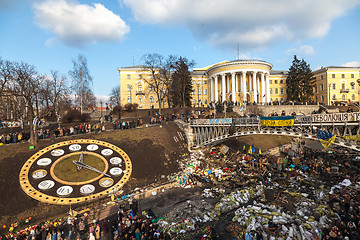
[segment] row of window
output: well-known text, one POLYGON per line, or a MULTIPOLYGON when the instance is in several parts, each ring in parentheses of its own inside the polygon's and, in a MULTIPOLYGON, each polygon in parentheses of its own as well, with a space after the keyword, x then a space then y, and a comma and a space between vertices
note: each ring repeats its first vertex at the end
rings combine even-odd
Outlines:
MULTIPOLYGON (((201 95, 202 94, 202 90, 200 89, 198 89, 198 95, 201 95)), ((203 92, 204 95, 207 95, 207 89, 204 89, 203 92)), ((192 94, 195 95, 196 93, 196 89, 193 89, 192 94)))
MULTIPOLYGON (((344 93, 341 97, 341 100, 347 100, 346 97, 346 96, 344 93)), ((352 94, 351 96, 351 100, 354 101, 356 96, 354 95, 356 94, 352 94)), ((334 95, 333 93, 332 100, 337 100, 335 93, 334 95)))
MULTIPOLYGON (((356 86, 354 82, 353 81, 350 85, 352 90, 355 90, 355 86, 356 86)), ((336 90, 336 83, 332 83, 331 85, 331 89, 334 90, 336 90)), ((341 90, 345 90, 346 85, 345 83, 341 83, 341 90)), ((325 85, 321 84, 319 86, 320 91, 324 91, 324 86, 325 85)), ((317 87, 316 85, 314 90, 315 90, 316 93, 316 87, 317 87)))
MULTIPOLYGON (((280 84, 283 84, 284 82, 284 80, 280 80, 280 84)), ((274 80, 274 83, 277 84, 278 84, 278 80, 274 80)), ((272 80, 269 80, 269 83, 272 84, 272 80)))
MULTIPOLYGON (((138 97, 138 103, 141 103, 139 104, 143 103, 143 97, 139 96, 141 97, 138 97)), ((149 101, 150 99, 150 103, 154 103, 154 97, 152 96, 150 96, 149 101)), ((132 100, 130 96, 127 97, 127 102, 130 103, 132 102, 132 100)), ((202 104, 202 100, 200 98, 198 101, 199 104, 202 104)), ((204 99, 204 104, 207 104, 207 99, 204 99)), ((193 104, 195 104, 196 103, 196 99, 193 99, 193 104)), ((167 103, 166 102, 166 100, 163 100, 163 104, 167 103)))
MULTIPOLYGON (((341 78, 345 79, 343 78, 345 78, 345 74, 341 74, 341 78)), ((336 78, 336 74, 332 74, 332 78, 336 78)), ((354 74, 351 74, 351 78, 354 78, 355 77, 354 74)), ((322 76, 321 74, 320 79, 323 80, 323 75, 322 76)))
MULTIPOLYGON (((193 80, 192 83, 194 86, 196 84, 201 85, 201 81, 199 81, 201 80, 197 81, 197 84, 195 80, 193 80)), ((206 85, 207 84, 207 80, 204 80, 204 83, 202 84, 206 85)))
MULTIPOLYGON (((204 102, 203 104, 201 99, 199 99, 198 102, 198 104, 202 106, 204 103, 206 105, 207 103, 207 99, 204 99, 204 102)), ((196 99, 192 99, 192 102, 194 106, 196 103, 196 99)))
MULTIPOLYGON (((277 88, 275 88, 274 91, 275 93, 274 94, 279 94, 279 89, 277 88)), ((284 90, 285 89, 281 88, 280 89, 280 94, 284 94, 284 90)), ((270 94, 273 94, 273 89, 271 87, 270 90, 270 94)))

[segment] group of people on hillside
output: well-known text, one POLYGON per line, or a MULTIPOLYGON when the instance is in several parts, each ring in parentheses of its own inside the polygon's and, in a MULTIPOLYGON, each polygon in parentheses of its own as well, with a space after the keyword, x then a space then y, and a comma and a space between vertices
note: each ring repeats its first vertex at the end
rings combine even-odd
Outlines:
POLYGON ((120 205, 117 214, 101 220, 95 220, 90 222, 89 217, 87 213, 61 220, 52 222, 44 222, 23 230, 16 234, 8 234, 0 237, 0 240, 8 240, 12 239, 23 240, 61 240, 65 239, 74 240, 100 240, 150 240, 161 239, 166 240, 171 239, 170 235, 162 233, 158 228, 157 221, 151 209, 145 211, 139 212, 138 202, 135 199, 130 202, 128 206, 120 205))

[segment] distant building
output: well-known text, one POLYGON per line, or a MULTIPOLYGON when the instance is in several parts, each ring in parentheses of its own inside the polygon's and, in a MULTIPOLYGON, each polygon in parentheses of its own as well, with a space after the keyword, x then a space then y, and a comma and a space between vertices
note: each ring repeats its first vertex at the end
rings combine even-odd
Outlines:
POLYGON ((316 86, 314 89, 314 100, 328 105, 339 103, 359 102, 359 98, 360 90, 358 81, 360 78, 360 67, 346 67, 330 66, 328 67, 323 67, 319 69, 314 71, 314 75, 316 79, 316 86))
MULTIPOLYGON (((226 61, 202 68, 194 68, 192 72, 192 106, 206 106, 211 102, 222 101, 245 102, 253 102, 261 104, 286 101, 287 97, 286 82, 288 71, 284 71, 272 70, 273 65, 265 61, 257 60, 237 60, 233 61, 226 61)), ((357 81, 360 77, 360 67, 333 67, 331 66, 314 71, 316 82, 314 93, 313 101, 322 103, 326 105, 337 102, 359 102, 359 85, 357 81)), ((158 109, 157 97, 155 93, 144 80, 151 77, 150 73, 145 70, 145 66, 140 65, 130 67, 118 68, 120 81, 120 94, 121 104, 132 103, 137 103, 140 109, 158 109)), ((163 101, 163 107, 168 107, 166 101, 163 101)))

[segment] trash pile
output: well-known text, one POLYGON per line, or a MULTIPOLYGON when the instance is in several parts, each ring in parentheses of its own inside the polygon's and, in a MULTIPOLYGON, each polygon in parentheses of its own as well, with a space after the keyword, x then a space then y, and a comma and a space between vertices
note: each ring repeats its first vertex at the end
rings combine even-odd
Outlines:
MULTIPOLYGON (((170 233, 172 237, 191 239, 203 229, 215 228, 222 221, 228 221, 226 229, 233 238, 244 239, 250 239, 259 235, 266 239, 321 239, 327 236, 347 237, 351 239, 359 239, 360 227, 360 211, 359 207, 360 193, 359 169, 344 152, 336 153, 336 149, 329 152, 310 150, 299 153, 286 154, 282 152, 278 156, 247 154, 246 152, 236 151, 219 146, 207 150, 191 152, 188 162, 182 164, 196 182, 200 182, 204 188, 200 200, 188 200, 185 205, 181 205, 181 210, 175 209, 165 216, 163 220, 159 221, 162 231, 170 233), (339 230, 341 223, 346 226, 339 230)), ((219 227, 218 231, 225 231, 219 227)))

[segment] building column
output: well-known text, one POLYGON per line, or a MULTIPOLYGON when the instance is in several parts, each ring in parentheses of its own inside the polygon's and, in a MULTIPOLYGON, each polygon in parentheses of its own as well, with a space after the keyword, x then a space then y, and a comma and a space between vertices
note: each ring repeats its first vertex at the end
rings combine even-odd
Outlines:
POLYGON ((265 99, 266 94, 265 89, 266 89, 265 84, 265 77, 264 79, 265 75, 264 77, 265 73, 263 72, 261 72, 261 103, 263 104, 266 102, 265 99))
POLYGON ((234 76, 235 82, 235 93, 238 93, 239 92, 239 88, 238 83, 237 73, 234 73, 235 78, 234 76))
POLYGON ((215 75, 214 80, 215 86, 214 88, 215 92, 215 96, 214 94, 215 98, 214 101, 217 102, 218 100, 218 77, 219 76, 215 75))
POLYGON ((257 76, 257 72, 255 70, 253 73, 253 80, 252 78, 253 82, 253 99, 256 104, 257 102, 257 94, 258 96, 257 91, 257 78, 256 80, 257 76))
POLYGON ((266 86, 266 102, 269 103, 270 103, 270 85, 269 78, 269 74, 266 74, 265 78, 266 86))
POLYGON ((230 81, 232 81, 231 84, 231 94, 232 92, 231 97, 232 95, 231 99, 235 104, 236 100, 236 88, 235 83, 236 75, 235 73, 231 73, 232 80, 230 81))
POLYGON ((247 98, 246 97, 247 92, 246 88, 247 90, 246 83, 246 71, 242 71, 242 84, 241 88, 242 87, 243 100, 245 103, 247 98))
POLYGON ((209 102, 212 102, 213 100, 213 79, 210 77, 208 80, 208 98, 209 102))
POLYGON ((222 102, 226 101, 226 87, 225 74, 221 74, 221 80, 222 78, 221 87, 221 94, 222 98, 221 100, 222 102))

